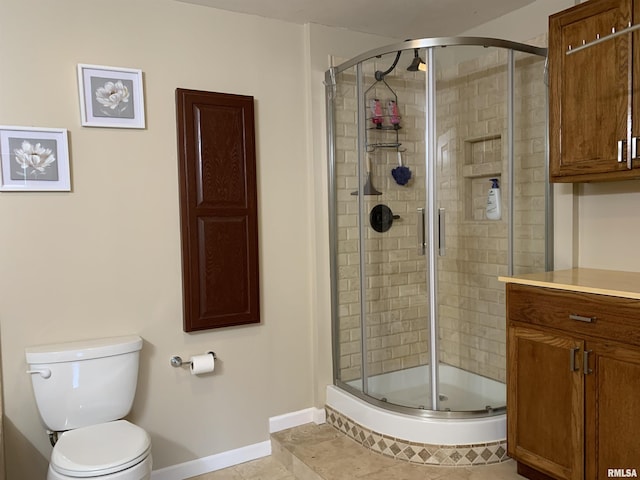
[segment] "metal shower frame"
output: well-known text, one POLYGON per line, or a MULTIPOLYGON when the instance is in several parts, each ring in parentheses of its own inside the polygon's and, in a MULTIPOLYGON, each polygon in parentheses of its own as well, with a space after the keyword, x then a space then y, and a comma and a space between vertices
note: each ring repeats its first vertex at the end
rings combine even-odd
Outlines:
MULTIPOLYGON (((339 350, 337 321, 339 317, 338 305, 337 224, 335 159, 336 155, 335 134, 335 114, 333 105, 336 83, 336 75, 355 66, 356 74, 358 106, 358 157, 361 161, 366 152, 365 118, 365 106, 361 100, 364 74, 362 70, 363 62, 384 55, 408 51, 413 54, 417 49, 427 48, 426 97, 427 126, 425 136, 427 143, 427 158, 435 158, 435 139, 436 135, 435 108, 435 48, 453 46, 474 46, 503 48, 508 50, 508 95, 507 100, 508 120, 508 164, 514 165, 514 78, 515 64, 514 51, 547 57, 547 49, 506 40, 481 37, 443 37, 410 40, 371 50, 326 71, 325 76, 327 124, 329 191, 329 225, 331 272, 333 371, 334 385, 374 405, 388 410, 420 417, 455 418, 486 417, 505 413, 505 407, 474 411, 439 411, 438 384, 439 357, 436 338, 433 332, 437 332, 438 315, 436 298, 437 286, 436 263, 438 239, 438 214, 435 195, 434 162, 427 162, 426 186, 427 191, 428 247, 429 314, 430 344, 431 403, 435 408, 431 410, 403 406, 385 402, 368 395, 367 348, 365 334, 361 335, 362 375, 363 387, 362 392, 339 380, 339 350)), ((546 227, 546 253, 545 270, 552 270, 553 248, 553 198, 551 185, 547 182, 545 194, 547 205, 545 221, 546 227)), ((360 279, 365 278, 364 245, 364 222, 359 222, 360 279)), ((508 274, 513 275, 513 229, 509 228, 508 241, 508 274)), ((365 285, 360 281, 360 314, 362 325, 366 322, 365 285)), ((508 204, 513 205, 513 167, 508 171, 509 193, 508 204)), ((362 161, 358 162, 359 191, 363 191, 364 185, 362 161)), ((545 152, 545 174, 548 179, 548 145, 545 152)), ((358 195, 359 212, 363 211, 364 200, 363 195, 358 195)), ((513 226, 513 209, 509 208, 509 221, 513 226)))

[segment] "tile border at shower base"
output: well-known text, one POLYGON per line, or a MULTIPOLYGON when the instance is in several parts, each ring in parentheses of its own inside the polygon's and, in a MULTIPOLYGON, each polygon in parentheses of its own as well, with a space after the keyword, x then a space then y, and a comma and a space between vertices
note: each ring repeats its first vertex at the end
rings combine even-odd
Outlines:
POLYGON ((369 429, 361 425, 329 406, 325 406, 326 412, 326 422, 358 443, 372 451, 392 458, 416 464, 466 467, 499 463, 509 460, 506 450, 506 439, 494 442, 464 445, 436 445, 412 442, 382 434, 369 429))

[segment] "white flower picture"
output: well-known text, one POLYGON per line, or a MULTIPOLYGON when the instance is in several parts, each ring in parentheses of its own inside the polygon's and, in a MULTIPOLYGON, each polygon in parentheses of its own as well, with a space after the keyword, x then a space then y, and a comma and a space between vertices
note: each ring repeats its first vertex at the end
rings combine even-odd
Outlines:
POLYGON ((142 74, 141 70, 113 67, 78 64, 78 76, 82 125, 98 127, 134 128, 145 128, 142 74))
POLYGON ((43 179, 47 179, 52 176, 51 173, 56 174, 53 180, 57 180, 57 169, 51 168, 56 159, 51 148, 45 148, 39 143, 33 144, 26 140, 23 140, 20 148, 14 149, 15 159, 20 168, 17 172, 17 175, 23 178, 43 179))
POLYGON ((70 191, 70 176, 68 138, 67 129, 0 126, 0 191, 70 191))
POLYGON ((102 86, 95 90, 95 100, 105 109, 101 109, 105 114, 109 115, 109 110, 115 114, 120 114, 126 111, 129 106, 129 96, 130 98, 129 88, 121 80, 115 81, 117 82, 108 81, 102 86))

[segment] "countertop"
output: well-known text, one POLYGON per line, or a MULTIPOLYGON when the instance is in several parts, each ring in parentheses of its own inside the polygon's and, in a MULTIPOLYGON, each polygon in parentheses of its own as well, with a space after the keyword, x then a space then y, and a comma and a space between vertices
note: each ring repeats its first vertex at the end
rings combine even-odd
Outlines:
POLYGON ((627 298, 640 299, 640 273, 599 269, 577 268, 573 269, 509 276, 500 276, 499 280, 506 283, 511 283, 552 288, 556 289, 621 297, 627 298))

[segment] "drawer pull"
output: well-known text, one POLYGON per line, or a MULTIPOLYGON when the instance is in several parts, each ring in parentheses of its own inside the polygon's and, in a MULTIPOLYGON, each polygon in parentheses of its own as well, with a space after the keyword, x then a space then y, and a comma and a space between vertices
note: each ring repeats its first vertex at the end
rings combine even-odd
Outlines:
POLYGON ((570 314, 569 317, 570 319, 587 323, 593 323, 596 319, 596 317, 587 317, 574 314, 570 314))

